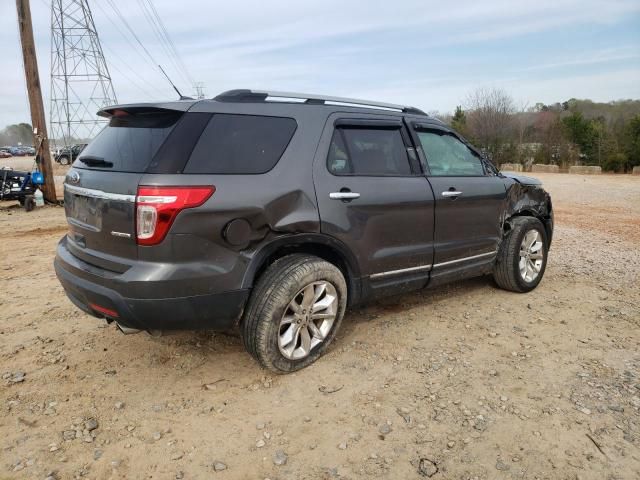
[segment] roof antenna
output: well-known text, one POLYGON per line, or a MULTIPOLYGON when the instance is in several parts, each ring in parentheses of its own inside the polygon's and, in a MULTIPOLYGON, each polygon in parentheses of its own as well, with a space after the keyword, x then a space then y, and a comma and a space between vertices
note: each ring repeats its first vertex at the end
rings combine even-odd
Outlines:
POLYGON ((161 65, 158 65, 159 68, 164 75, 167 79, 173 88, 177 93, 179 95, 179 99, 182 100, 194 100, 192 99, 194 98, 190 97, 183 96, 175 85, 171 80, 164 70, 161 65))

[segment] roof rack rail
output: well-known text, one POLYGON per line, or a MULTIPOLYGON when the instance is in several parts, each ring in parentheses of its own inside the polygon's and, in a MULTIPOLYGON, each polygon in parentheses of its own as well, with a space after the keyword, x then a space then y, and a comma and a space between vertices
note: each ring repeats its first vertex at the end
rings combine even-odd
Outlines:
POLYGON ((265 102, 297 103, 304 104, 349 106, 380 109, 427 116, 425 112, 417 108, 409 106, 358 99, 289 92, 242 89, 236 89, 223 92, 214 98, 215 101, 244 103, 265 102))

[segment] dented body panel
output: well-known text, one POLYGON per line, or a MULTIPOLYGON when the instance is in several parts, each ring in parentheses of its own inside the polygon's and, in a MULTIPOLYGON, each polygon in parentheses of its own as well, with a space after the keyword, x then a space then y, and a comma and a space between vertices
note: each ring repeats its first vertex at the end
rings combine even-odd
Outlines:
MULTIPOLYGON (((547 233, 547 239, 548 247, 550 247, 553 235, 553 212, 551 198, 549 194, 543 189, 542 184, 539 180, 530 177, 516 176, 504 177, 507 194, 503 215, 503 223, 508 225, 509 219, 519 216, 532 216, 538 218, 543 224, 547 233)), ((508 229, 503 226, 503 232, 507 233, 508 229)))

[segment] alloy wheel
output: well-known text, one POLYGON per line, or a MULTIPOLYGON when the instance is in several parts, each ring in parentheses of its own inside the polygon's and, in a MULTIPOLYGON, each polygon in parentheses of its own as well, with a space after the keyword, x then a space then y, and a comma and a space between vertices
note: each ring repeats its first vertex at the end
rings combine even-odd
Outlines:
POLYGON ((279 325, 278 338, 278 344, 281 354, 288 359, 295 360, 307 357, 313 349, 327 338, 335 321, 338 309, 338 297, 335 287, 327 281, 317 281, 306 286, 299 291, 288 304, 279 325))
POLYGON ((542 237, 539 231, 535 229, 530 229, 524 236, 520 247, 519 260, 519 269, 522 279, 528 282, 532 282, 539 276, 544 260, 544 246, 542 237))

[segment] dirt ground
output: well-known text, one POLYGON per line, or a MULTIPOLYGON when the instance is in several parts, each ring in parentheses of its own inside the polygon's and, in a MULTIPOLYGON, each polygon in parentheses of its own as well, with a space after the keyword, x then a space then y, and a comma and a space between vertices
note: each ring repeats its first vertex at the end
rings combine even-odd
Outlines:
POLYGON ((51 269, 55 246, 66 230, 63 208, 45 207, 28 214, 10 203, 0 207, 0 479, 90 478, 223 479, 640 479, 640 177, 539 174, 554 199, 557 226, 545 279, 536 291, 520 295, 498 290, 488 277, 394 298, 348 312, 342 330, 328 354, 311 367, 286 377, 267 374, 244 352, 239 338, 207 332, 174 334, 156 339, 146 334, 126 336, 77 310, 66 298, 51 269))

